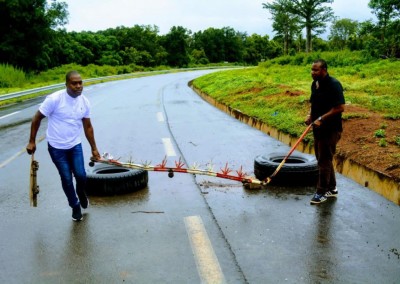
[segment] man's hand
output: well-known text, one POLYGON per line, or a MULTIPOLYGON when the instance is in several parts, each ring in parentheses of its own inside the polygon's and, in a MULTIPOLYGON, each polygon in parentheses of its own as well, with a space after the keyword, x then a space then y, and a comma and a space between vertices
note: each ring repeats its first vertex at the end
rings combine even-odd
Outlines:
POLYGON ((92 157, 96 159, 96 160, 100 160, 101 159, 101 155, 99 153, 97 149, 92 149, 92 157))
POLYGON ((306 125, 310 125, 312 123, 311 118, 310 114, 309 116, 308 114, 304 122, 306 125))
POLYGON ((322 122, 321 120, 317 119, 313 122, 313 125, 318 128, 319 127, 321 126, 322 122))
POLYGON ((36 149, 36 144, 31 142, 29 143, 28 144, 26 148, 28 154, 31 155, 35 153, 36 149))

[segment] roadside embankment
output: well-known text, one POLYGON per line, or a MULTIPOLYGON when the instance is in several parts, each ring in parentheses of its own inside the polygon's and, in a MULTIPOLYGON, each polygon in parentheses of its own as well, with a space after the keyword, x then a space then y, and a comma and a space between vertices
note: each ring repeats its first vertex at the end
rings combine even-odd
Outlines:
MULTIPOLYGON (((400 183, 383 173, 378 172, 345 157, 336 155, 334 161, 335 167, 337 172, 345 176, 350 178, 356 182, 375 191, 396 204, 400 206, 400 183)), ((269 126, 256 118, 251 117, 241 112, 215 100, 211 97, 197 89, 190 82, 189 85, 199 96, 212 105, 239 120, 290 146, 294 144, 298 139, 275 129, 269 126)), ((305 143, 300 143, 296 150, 313 155, 313 147, 305 143)))

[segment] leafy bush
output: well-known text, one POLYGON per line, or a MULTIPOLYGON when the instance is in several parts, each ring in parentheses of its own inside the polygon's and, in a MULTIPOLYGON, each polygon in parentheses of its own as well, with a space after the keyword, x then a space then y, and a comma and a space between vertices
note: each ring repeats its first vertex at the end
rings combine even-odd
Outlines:
MULTIPOLYGON (((272 64, 283 65, 307 65, 312 64, 313 61, 317 59, 322 58, 328 62, 328 67, 352 67, 356 65, 370 63, 376 60, 372 56, 364 51, 352 51, 347 50, 339 52, 325 52, 303 53, 298 53, 294 56, 281 56, 260 64, 261 67, 265 67, 272 64)), ((358 72, 361 70, 357 70, 354 72, 358 72)))
POLYGON ((399 146, 400 146, 400 135, 398 135, 394 137, 395 144, 399 146))
POLYGON ((380 138, 384 138, 386 136, 385 131, 384 129, 379 129, 375 131, 374 136, 375 137, 380 138))
POLYGON ((0 64, 0 88, 6 88, 21 87, 25 83, 26 77, 24 72, 20 69, 19 69, 7 64, 0 64))
POLYGON ((387 142, 385 138, 381 138, 379 141, 378 145, 381 147, 386 147, 387 146, 387 142))

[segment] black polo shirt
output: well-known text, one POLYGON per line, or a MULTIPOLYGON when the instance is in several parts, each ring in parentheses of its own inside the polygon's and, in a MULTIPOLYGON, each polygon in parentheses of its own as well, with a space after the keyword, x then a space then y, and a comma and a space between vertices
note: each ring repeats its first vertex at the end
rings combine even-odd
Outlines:
MULTIPOLYGON (((311 105, 311 116, 313 122, 319 117, 330 111, 332 108, 345 103, 342 85, 338 80, 328 74, 321 80, 317 81, 313 81, 311 88, 311 95, 310 99, 311 105)), ((319 128, 321 132, 332 131, 342 131, 342 114, 340 113, 334 116, 324 120, 319 128)))

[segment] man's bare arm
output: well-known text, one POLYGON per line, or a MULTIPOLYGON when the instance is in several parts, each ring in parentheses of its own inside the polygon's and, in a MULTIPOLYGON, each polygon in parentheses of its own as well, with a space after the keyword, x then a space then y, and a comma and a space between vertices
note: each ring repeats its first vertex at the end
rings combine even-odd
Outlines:
POLYGON ((82 118, 83 124, 85 135, 91 147, 92 155, 94 158, 99 159, 101 158, 97 148, 94 136, 94 131, 90 118, 82 118))
POLYGON ((29 140, 27 147, 26 146, 27 153, 31 155, 31 154, 35 153, 36 149, 36 138, 38 130, 39 130, 42 119, 46 117, 39 111, 37 111, 32 119, 31 126, 31 128, 29 140))

